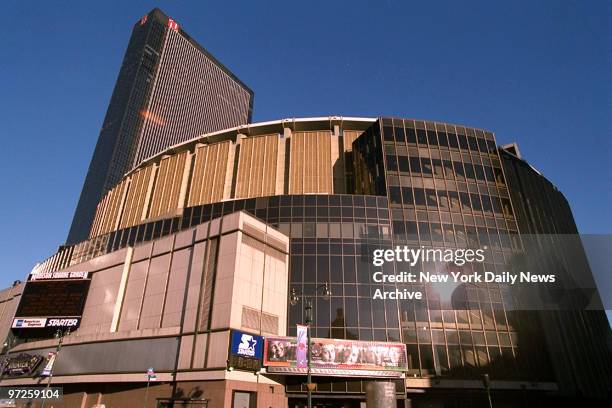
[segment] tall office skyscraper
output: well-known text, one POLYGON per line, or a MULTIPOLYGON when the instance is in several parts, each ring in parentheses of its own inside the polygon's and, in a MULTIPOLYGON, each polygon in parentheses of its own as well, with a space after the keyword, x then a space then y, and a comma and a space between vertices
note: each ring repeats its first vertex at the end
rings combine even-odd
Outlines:
POLYGON ((121 179, 123 175, 144 160, 176 144, 207 133, 251 122, 253 92, 232 73, 183 31, 177 22, 155 8, 135 24, 86 177, 67 240, 68 245, 87 239, 99 199, 121 179))

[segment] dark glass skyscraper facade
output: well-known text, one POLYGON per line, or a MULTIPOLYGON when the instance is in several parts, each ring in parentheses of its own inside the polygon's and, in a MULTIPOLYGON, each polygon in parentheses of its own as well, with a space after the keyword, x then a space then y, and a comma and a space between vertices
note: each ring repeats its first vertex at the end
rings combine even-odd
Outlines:
POLYGON ((158 153, 173 145, 209 132, 248 123, 251 119, 253 92, 233 74, 182 30, 179 24, 158 9, 154 9, 135 24, 86 177, 67 240, 67 244, 76 243, 88 237, 98 201, 110 189, 129 171, 145 159, 158 153))
MULTIPOLYGON (((570 287, 595 287, 592 275, 583 273, 590 269, 568 201, 555 185, 548 180, 520 156, 518 149, 509 146, 500 150, 500 156, 508 184, 508 188, 514 205, 518 226, 522 234, 529 234, 536 245, 525 250, 536 252, 532 255, 533 259, 544 250, 553 252, 553 258, 559 260, 560 266, 554 269, 563 271, 565 284, 570 287), (578 286, 575 282, 582 282, 578 286)), ((612 376, 609 369, 612 365, 612 358, 606 350, 605 342, 610 340, 610 323, 602 311, 603 305, 598 293, 593 293, 591 300, 596 307, 590 308, 584 307, 585 300, 583 296, 573 296, 570 300, 572 307, 561 310, 547 310, 536 312, 540 324, 533 336, 545 341, 562 395, 609 395, 612 376)), ((580 290, 577 295, 584 294, 580 290)))

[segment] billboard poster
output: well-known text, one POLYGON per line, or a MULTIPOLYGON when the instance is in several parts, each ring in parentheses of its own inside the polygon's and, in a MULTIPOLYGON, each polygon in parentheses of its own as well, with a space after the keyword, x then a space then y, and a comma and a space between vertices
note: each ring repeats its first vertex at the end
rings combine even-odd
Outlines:
MULTIPOLYGON (((378 376, 401 376, 407 368, 407 358, 405 345, 401 343, 359 341, 339 339, 322 339, 316 338, 311 340, 312 348, 311 371, 315 374, 333 375, 378 376)), ((298 354, 302 352, 298 348, 298 339, 294 337, 270 337, 265 339, 264 364, 270 372, 278 372, 299 374, 307 372, 307 364, 298 363, 298 354)))

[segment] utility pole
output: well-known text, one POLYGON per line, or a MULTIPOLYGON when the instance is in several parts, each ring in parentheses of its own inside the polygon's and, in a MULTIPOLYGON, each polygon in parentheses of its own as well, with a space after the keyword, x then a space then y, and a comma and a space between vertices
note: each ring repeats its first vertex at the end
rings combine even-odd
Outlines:
POLYGON ((307 407, 310 408, 312 407, 312 392, 316 385, 312 383, 311 374, 311 361, 312 357, 311 342, 311 328, 310 328, 312 321, 312 300, 307 298, 307 303, 305 307, 305 319, 307 335, 307 385, 306 383, 307 391, 307 407))
POLYGON ((147 407, 148 400, 148 396, 149 388, 151 380, 156 380, 156 375, 154 370, 151 366, 147 371, 147 382, 145 391, 145 395, 143 408, 147 407))
POLYGON ((489 408, 493 408, 490 390, 490 379, 488 374, 483 374, 482 378, 483 384, 486 390, 487 396, 488 398, 489 408))
MULTIPOLYGON (((312 359, 311 340, 311 325, 313 321, 312 310, 312 299, 320 289, 323 289, 322 297, 328 301, 331 296, 331 292, 328 283, 326 282, 323 284, 318 286, 315 290, 315 295, 311 296, 302 296, 305 298, 306 302, 304 310, 305 312, 305 321, 307 336, 307 381, 306 385, 307 389, 307 407, 312 408, 312 392, 315 388, 316 384, 312 383, 311 363, 312 359)), ((290 302, 291 306, 295 306, 298 303, 299 299, 294 288, 292 288, 291 293, 290 302)))
MULTIPOLYGON (((47 384, 45 388, 47 394, 51 384, 55 365, 57 362, 62 346, 64 337, 70 334, 70 327, 64 331, 58 329, 55 334, 55 338, 59 339, 54 358, 53 364, 51 365, 47 384)), ((44 408, 46 400, 42 399, 41 408, 44 408)))

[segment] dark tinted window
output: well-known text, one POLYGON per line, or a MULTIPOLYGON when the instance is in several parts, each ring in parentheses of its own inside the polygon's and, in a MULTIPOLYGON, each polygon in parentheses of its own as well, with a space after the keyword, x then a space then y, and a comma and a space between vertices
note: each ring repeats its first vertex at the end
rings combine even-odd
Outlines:
POLYGON ((399 171, 404 172, 409 172, 409 161, 407 156, 398 156, 398 163, 399 171))
POLYGON ((454 148, 458 148, 459 146, 458 147, 457 135, 453 133, 449 133, 448 135, 448 139, 449 147, 454 148))
POLYGON ((405 141, 405 135, 403 127, 395 127, 395 141, 400 143, 404 143, 405 141))
POLYGON ((387 169, 390 171, 396 171, 398 170, 398 166, 397 159, 395 155, 388 155, 386 156, 387 160, 387 169))
POLYGON ((458 137, 459 143, 459 147, 462 149, 468 149, 468 146, 467 137, 464 135, 459 134, 458 137))
POLYGON ((420 188, 415 188, 414 191, 414 201, 416 205, 425 205, 425 197, 424 190, 420 188))
POLYGON ((407 143, 416 143, 416 134, 414 129, 410 128, 406 129, 406 137, 407 143))
POLYGON ((418 129, 416 130, 417 134, 417 139, 419 144, 427 145, 427 136, 425 130, 421 129, 418 129))
POLYGON ((429 130, 425 133, 427 133, 427 138, 430 145, 434 146, 438 145, 437 139, 436 132, 432 130, 429 130))
POLYGON ((405 204, 414 204, 413 194, 412 193, 412 189, 409 187, 402 187, 401 192, 402 190, 402 195, 404 203, 405 204))
POLYGON ((448 137, 446 133, 442 132, 438 132, 439 145, 441 146, 448 147, 448 137))
POLYGON ((389 187, 389 196, 391 204, 401 204, 401 194, 400 189, 401 188, 393 186, 389 187))
POLYGON ((421 158, 421 170, 423 174, 430 175, 432 174, 432 168, 431 163, 429 158, 421 158))
POLYGON ((415 157, 410 157, 409 160, 412 173, 421 173, 421 169, 420 162, 419 158, 415 157))
POLYGON ((384 140, 387 141, 395 141, 394 136, 393 128, 388 126, 384 126, 383 129, 384 140))

